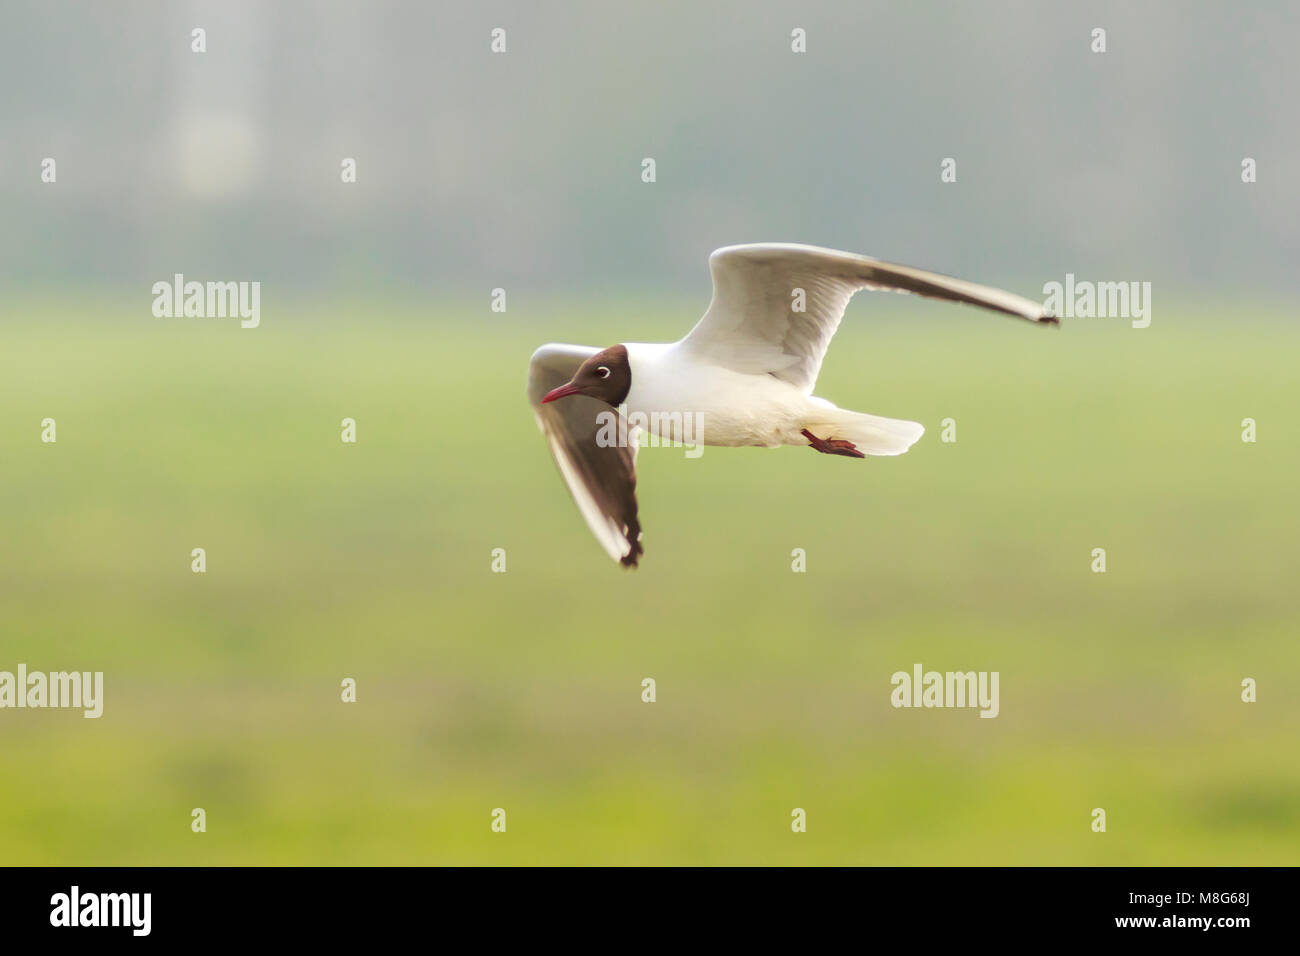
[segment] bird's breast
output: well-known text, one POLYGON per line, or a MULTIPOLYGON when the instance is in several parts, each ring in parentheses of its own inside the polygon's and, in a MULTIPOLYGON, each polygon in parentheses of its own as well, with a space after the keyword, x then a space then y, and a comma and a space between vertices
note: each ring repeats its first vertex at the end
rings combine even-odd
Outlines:
POLYGON ((805 411, 809 399, 791 385, 767 375, 748 374, 688 360, 668 347, 641 353, 630 344, 631 386, 624 406, 630 423, 662 441, 725 446, 775 446, 788 443, 791 431, 805 411))

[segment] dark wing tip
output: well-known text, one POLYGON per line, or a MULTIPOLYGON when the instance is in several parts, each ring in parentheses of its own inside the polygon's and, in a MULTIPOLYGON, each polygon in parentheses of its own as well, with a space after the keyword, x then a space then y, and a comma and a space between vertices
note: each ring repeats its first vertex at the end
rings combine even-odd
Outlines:
POLYGON ((620 564, 625 568, 634 569, 638 567, 639 557, 645 552, 640 543, 639 536, 634 540, 628 540, 631 547, 629 553, 620 559, 620 564))

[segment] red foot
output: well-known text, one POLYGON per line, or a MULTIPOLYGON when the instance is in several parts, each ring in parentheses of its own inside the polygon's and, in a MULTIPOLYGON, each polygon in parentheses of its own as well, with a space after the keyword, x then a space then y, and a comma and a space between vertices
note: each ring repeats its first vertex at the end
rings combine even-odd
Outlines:
POLYGON ((859 451, 853 443, 846 440, 832 439, 821 439, 811 433, 806 428, 800 432, 808 439, 811 447, 822 453, 857 458, 866 458, 865 454, 859 451))

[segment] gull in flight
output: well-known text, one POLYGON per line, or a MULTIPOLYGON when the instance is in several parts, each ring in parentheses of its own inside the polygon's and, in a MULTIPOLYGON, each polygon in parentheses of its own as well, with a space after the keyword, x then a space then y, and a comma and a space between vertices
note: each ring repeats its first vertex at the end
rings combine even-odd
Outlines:
POLYGON ((689 442, 691 422, 698 442, 713 446, 805 446, 825 454, 856 458, 901 455, 923 435, 922 424, 845 410, 812 394, 824 356, 851 297, 859 290, 889 290, 969 304, 1035 323, 1055 324, 1059 321, 1030 299, 966 281, 853 254, 799 244, 765 243, 722 247, 709 256, 714 295, 707 311, 685 338, 668 344, 626 343, 604 348, 559 344, 542 345, 530 359, 528 398, 559 470, 587 525, 612 559, 634 568, 643 552, 635 489, 635 467, 640 431, 652 431, 665 442, 689 442))

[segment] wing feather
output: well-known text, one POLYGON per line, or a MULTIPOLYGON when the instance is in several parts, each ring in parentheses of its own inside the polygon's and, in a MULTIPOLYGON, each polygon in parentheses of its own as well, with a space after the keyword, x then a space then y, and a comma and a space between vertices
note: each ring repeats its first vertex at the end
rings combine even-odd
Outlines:
POLYGON ((638 449, 636 431, 621 421, 618 433, 628 435, 627 448, 614 444, 604 446, 596 441, 602 424, 601 413, 621 415, 607 404, 580 394, 544 405, 540 401, 547 392, 569 381, 580 365, 599 349, 584 346, 549 344, 537 349, 530 361, 528 398, 552 455, 566 485, 588 527, 609 556, 627 567, 635 567, 643 551, 635 490, 635 463, 638 449))
POLYGON ((800 244, 763 243, 725 247, 714 251, 709 260, 714 289, 710 308, 682 342, 702 356, 737 371, 771 374, 811 393, 827 349, 851 297, 859 290, 888 290, 970 304, 1036 323, 1058 322, 1036 302, 1004 291, 955 278, 848 253, 800 244), (803 311, 795 311, 797 290, 802 290, 803 311))

